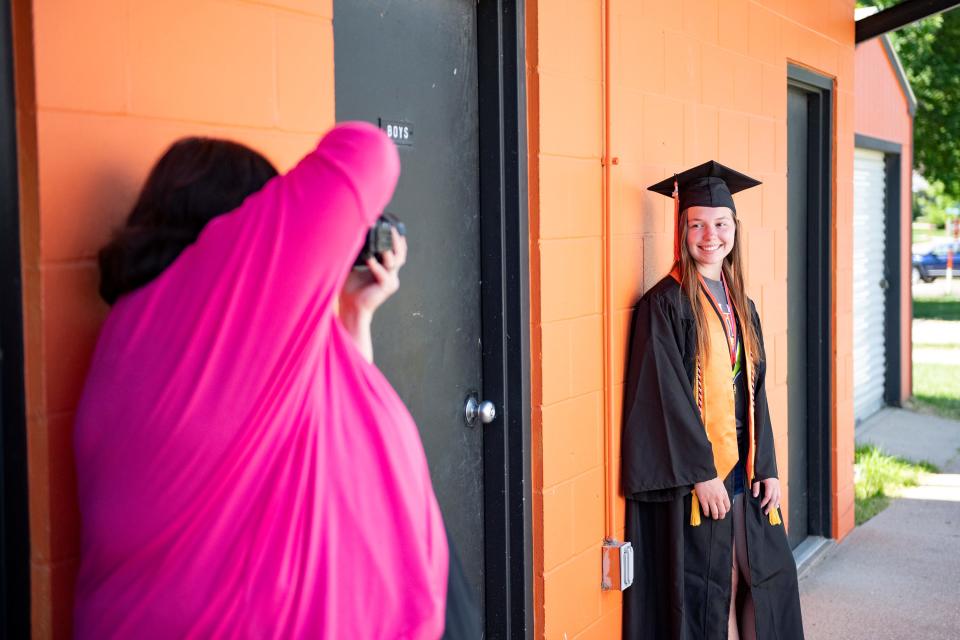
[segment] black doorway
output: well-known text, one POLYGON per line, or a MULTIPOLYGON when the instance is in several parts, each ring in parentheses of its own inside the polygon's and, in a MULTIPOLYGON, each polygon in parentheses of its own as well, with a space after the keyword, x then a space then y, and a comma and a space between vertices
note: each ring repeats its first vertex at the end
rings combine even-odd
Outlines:
POLYGON ((832 117, 832 79, 790 64, 788 70, 788 358, 789 540, 794 550, 810 536, 830 536, 831 355, 831 295, 832 169, 831 165, 832 117))
POLYGON ((398 143, 403 171, 389 210, 407 222, 410 253, 399 294, 382 308, 374 322, 374 358, 403 398, 420 428, 435 488, 452 542, 459 552, 476 600, 485 613, 486 637, 520 637, 532 630, 532 587, 529 436, 529 337, 523 88, 522 13, 515 3, 436 0, 406 2, 341 0, 334 3, 334 22, 337 120, 360 119, 378 124, 398 143), (464 406, 470 398, 492 401, 498 413, 492 423, 467 425, 464 406))
POLYGON ((0 436, 0 599, 0 638, 29 638, 30 609, 29 559, 23 351, 22 301, 19 230, 18 160, 17 156, 10 3, 4 3, 0 10, 0 131, 4 132, 0 140, 0 297, 2 304, 0 315, 0 436))

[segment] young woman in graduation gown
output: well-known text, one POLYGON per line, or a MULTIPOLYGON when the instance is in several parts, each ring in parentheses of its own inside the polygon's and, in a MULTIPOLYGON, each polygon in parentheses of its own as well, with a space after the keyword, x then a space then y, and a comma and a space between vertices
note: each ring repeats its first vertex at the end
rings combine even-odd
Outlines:
POLYGON ((739 226, 731 194, 760 183, 712 161, 657 184, 649 189, 674 197, 677 216, 676 260, 671 272, 643 296, 636 307, 629 356, 622 443, 623 487, 626 500, 626 537, 635 547, 635 581, 624 593, 624 639, 803 638, 796 568, 780 516, 780 488, 765 387, 766 361, 758 313, 744 291, 739 226))

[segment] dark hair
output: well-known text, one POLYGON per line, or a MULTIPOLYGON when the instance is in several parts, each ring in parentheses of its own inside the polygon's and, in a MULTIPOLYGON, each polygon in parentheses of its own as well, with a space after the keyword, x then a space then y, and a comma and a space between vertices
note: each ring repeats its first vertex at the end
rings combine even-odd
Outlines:
POLYGON ((239 143, 211 138, 189 137, 177 141, 163 154, 151 171, 124 227, 117 231, 109 244, 99 252, 100 280, 100 296, 111 305, 121 296, 149 283, 173 262, 186 247, 193 243, 210 220, 236 208, 251 194, 261 189, 277 172, 271 163, 259 153, 239 143))

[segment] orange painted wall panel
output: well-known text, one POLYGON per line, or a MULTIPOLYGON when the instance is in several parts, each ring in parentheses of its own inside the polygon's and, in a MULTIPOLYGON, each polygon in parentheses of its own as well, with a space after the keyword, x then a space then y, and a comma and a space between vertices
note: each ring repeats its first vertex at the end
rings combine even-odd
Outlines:
POLYGON ((911 325, 912 321, 911 271, 912 206, 913 119, 909 112, 908 100, 898 81, 894 64, 887 54, 881 40, 877 38, 861 44, 856 48, 855 63, 855 102, 853 112, 855 133, 902 144, 901 167, 901 207, 900 228, 901 296, 900 305, 902 333, 899 347, 902 371, 900 399, 905 401, 912 393, 911 325))
POLYGON ((584 501, 594 497, 601 518, 604 494, 584 492, 578 501, 571 483, 619 463, 619 414, 630 309, 638 297, 666 273, 673 258, 672 202, 646 191, 646 186, 682 168, 714 158, 759 177, 764 187, 735 196, 743 224, 748 288, 762 316, 770 364, 767 383, 784 485, 789 485, 787 417, 787 188, 787 63, 795 63, 835 78, 834 203, 835 298, 833 444, 833 536, 842 537, 852 529, 852 326, 849 252, 852 218, 852 172, 853 138, 854 4, 852 0, 817 0, 813 2, 687 0, 675 3, 610 0, 611 155, 620 161, 611 168, 611 273, 604 273, 602 206, 603 59, 602 46, 603 0, 540 1, 528 3, 527 48, 531 247, 531 318, 534 343, 533 416, 534 461, 536 637, 615 637, 619 634, 620 594, 603 594, 598 587, 599 548, 604 534, 622 537, 622 499, 617 490, 614 532, 587 530, 580 546, 574 539, 584 501), (576 469, 583 475, 558 477, 553 452, 596 451, 598 433, 603 436, 602 388, 595 417, 570 424, 563 409, 576 400, 572 382, 581 363, 568 355, 575 321, 591 314, 602 321, 602 284, 609 277, 614 310, 613 364, 615 389, 614 460, 598 459, 599 468, 588 468, 584 458, 576 469), (575 127, 577 133, 558 139, 556 123, 575 127), (559 292, 589 292, 590 305, 572 295, 559 298, 559 292), (597 610, 596 599, 609 596, 617 603, 597 610), (577 168, 557 170, 573 156, 577 168), (566 243, 562 248, 553 240, 559 231, 566 243), (580 54, 576 65, 569 63, 573 50, 580 54), (575 207, 559 194, 571 194, 575 207))
POLYGON ((173 140, 189 134, 234 138, 262 151, 283 170, 307 152, 334 118, 332 0, 226 0, 119 2, 108 0, 19 0, 14 3, 14 34, 17 53, 17 104, 20 115, 21 217, 24 273, 32 610, 33 636, 40 638, 70 637, 73 585, 77 566, 79 525, 72 447, 72 419, 96 336, 107 309, 97 295, 98 274, 94 257, 128 212, 150 166, 173 140))

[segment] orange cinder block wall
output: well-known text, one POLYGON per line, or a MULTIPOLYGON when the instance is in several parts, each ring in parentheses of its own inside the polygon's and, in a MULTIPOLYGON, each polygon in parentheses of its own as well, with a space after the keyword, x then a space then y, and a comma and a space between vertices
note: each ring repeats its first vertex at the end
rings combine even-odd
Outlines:
POLYGON ((901 329, 900 353, 901 373, 900 401, 904 401, 912 395, 912 307, 911 280, 912 204, 913 118, 909 111, 909 101, 897 79, 897 72, 892 61, 887 54, 880 37, 857 45, 855 57, 855 107, 854 120, 856 133, 901 144, 901 176, 900 229, 901 297, 900 301, 901 329))
MULTIPOLYGON (((623 502, 617 486, 615 531, 604 532, 605 475, 603 401, 603 282, 610 277, 616 326, 613 351, 615 407, 620 408, 630 309, 639 296, 667 272, 672 260, 672 202, 645 190, 647 186, 679 170, 713 158, 757 177, 765 184, 735 197, 744 226, 747 287, 761 314, 770 366, 767 380, 781 479, 788 490, 787 420, 787 64, 798 64, 835 79, 833 170, 833 281, 832 534, 840 539, 853 528, 852 285, 852 205, 854 25, 853 0, 722 0, 689 0, 675 3, 610 0, 611 155, 620 160, 611 170, 611 220, 612 272, 605 275, 601 164, 603 125, 603 0, 531 1, 527 3, 528 130, 530 187, 534 514, 536 636, 550 638, 601 638, 620 637, 621 594, 600 591, 600 546, 605 533, 623 539, 623 502)), ((614 447, 619 456, 620 415, 613 416, 614 447)))
POLYGON ((107 309, 97 296, 96 252, 126 215, 150 166, 173 140, 186 135, 220 136, 242 141, 265 153, 283 171, 308 151, 334 119, 332 0, 155 0, 131 2, 64 0, 17 0, 13 5, 22 190, 21 215, 24 270, 32 621, 34 638, 70 637, 73 586, 79 552, 77 507, 71 436, 73 415, 98 331, 107 309))

